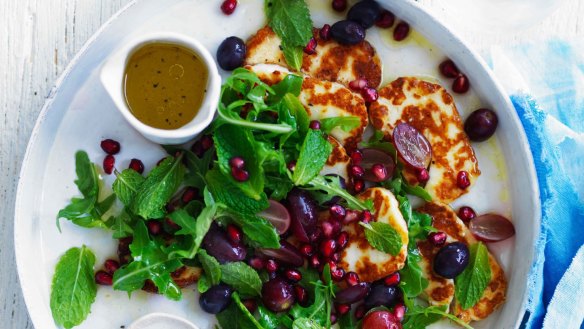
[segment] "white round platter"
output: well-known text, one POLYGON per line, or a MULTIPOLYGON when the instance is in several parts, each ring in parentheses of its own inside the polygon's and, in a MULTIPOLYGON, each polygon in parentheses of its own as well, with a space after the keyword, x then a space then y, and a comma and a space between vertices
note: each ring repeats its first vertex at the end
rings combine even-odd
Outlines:
MULTIPOLYGON (((122 151, 117 156, 117 168, 126 168, 131 158, 137 157, 144 161, 148 170, 164 155, 163 149, 146 140, 129 126, 117 110, 99 81, 99 69, 108 56, 126 42, 143 34, 158 32, 178 32, 195 37, 214 54, 220 42, 227 36, 236 35, 245 39, 265 24, 262 0, 241 0, 233 16, 224 16, 219 9, 221 0, 143 0, 133 2, 107 23, 85 46, 70 64, 46 102, 33 131, 21 170, 15 213, 15 246, 19 277, 30 316, 37 329, 56 328, 49 307, 50 286, 55 264, 60 256, 71 247, 85 244, 96 253, 98 267, 106 259, 115 255, 116 243, 107 231, 83 229, 63 220, 61 234, 55 224, 57 212, 79 193, 75 185, 74 152, 86 149, 92 161, 101 164, 104 155, 98 144, 103 138, 114 138, 122 143, 122 151)), ((392 41, 391 30, 369 29, 367 38, 377 49, 384 65, 384 85, 400 76, 418 76, 434 80, 450 89, 451 81, 441 79, 436 66, 448 55, 471 80, 472 91, 464 96, 453 95, 463 118, 478 107, 490 107, 498 113, 500 124, 495 137, 486 142, 474 144, 482 174, 470 193, 456 201, 452 206, 470 205, 480 212, 497 212, 513 218, 517 233, 515 238, 488 246, 502 264, 509 282, 507 303, 487 320, 473 324, 477 328, 518 328, 525 308, 527 279, 540 226, 539 194, 533 163, 524 131, 509 100, 480 56, 471 50, 450 30, 413 1, 380 1, 400 18, 410 23, 415 31, 406 41, 399 43, 392 41)), ((79 328, 122 328, 138 318, 152 312, 166 312, 188 319, 203 329, 214 327, 214 318, 200 310, 194 286, 185 290, 182 302, 169 301, 160 296, 137 292, 129 298, 125 292, 114 291, 109 287, 99 287, 96 301, 88 318, 79 328)), ((309 1, 315 27, 340 20, 342 16, 329 9, 329 0, 309 1)), ((432 328, 452 328, 453 324, 443 321, 432 328)), ((111 186, 114 177, 105 175, 106 186, 111 186)))

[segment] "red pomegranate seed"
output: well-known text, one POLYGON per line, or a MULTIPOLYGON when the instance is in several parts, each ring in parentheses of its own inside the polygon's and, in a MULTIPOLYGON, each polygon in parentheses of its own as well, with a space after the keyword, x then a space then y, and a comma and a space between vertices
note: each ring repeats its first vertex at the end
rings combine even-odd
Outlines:
POLYGON ((369 210, 365 210, 361 212, 360 222, 361 221, 365 223, 369 223, 372 219, 372 215, 370 211, 369 210))
POLYGON ((405 22, 402 22, 398 23, 394 30, 393 36, 394 40, 399 42, 400 41, 404 40, 408 35, 410 30, 409 24, 405 22))
POLYGON ((320 267, 322 263, 320 259, 317 255, 313 255, 310 260, 310 266, 314 268, 318 268, 320 267))
POLYGON ((192 187, 187 187, 182 195, 181 199, 184 204, 188 204, 190 202, 195 199, 196 195, 198 194, 198 190, 197 189, 192 187))
POLYGON ((458 214, 459 218, 465 222, 467 222, 473 219, 477 216, 475 211, 470 207, 466 206, 464 206, 459 209, 458 214))
POLYGON ((113 282, 113 278, 112 275, 104 271, 101 270, 95 273, 95 280, 97 284, 111 286, 113 282))
POLYGON ((429 174, 428 170, 424 168, 424 169, 419 170, 417 174, 417 178, 418 182, 422 184, 426 183, 429 179, 429 174))
POLYGON ((363 78, 360 78, 349 82, 349 87, 351 90, 360 92, 364 89, 368 87, 368 82, 367 80, 363 78))
POLYGON ((432 232, 428 234, 428 241, 433 245, 437 247, 440 247, 444 245, 447 239, 447 237, 446 233, 442 232, 432 232))
POLYGON ((317 43, 316 39, 313 36, 313 39, 312 37, 306 46, 305 45, 304 51, 306 54, 311 55, 316 53, 317 43))
POLYGON ((344 219, 346 215, 346 209, 342 206, 338 204, 332 205, 329 209, 330 214, 333 219, 340 221, 344 220, 344 219))
POLYGON ((258 305, 257 306, 257 302, 253 299, 244 299, 246 300, 242 300, 242 304, 246 307, 249 312, 253 314, 256 310, 258 305))
POLYGON ((235 180, 239 182, 244 182, 248 180, 249 178, 249 173, 245 170, 237 168, 231 168, 232 175, 235 180))
POLYGON ((346 215, 344 220, 343 223, 344 224, 346 225, 358 220, 359 220, 360 215, 358 211, 349 209, 348 211, 347 209, 347 215, 346 215))
POLYGON ((333 239, 328 239, 323 241, 322 241, 320 245, 320 253, 326 258, 330 258, 336 250, 336 241, 333 239))
POLYGON ((322 239, 323 235, 323 233, 322 228, 318 227, 317 227, 315 231, 309 236, 310 242, 314 243, 322 239))
POLYGON ((326 41, 330 39, 330 30, 331 26, 328 24, 324 24, 322 28, 320 29, 319 34, 321 39, 326 41))
POLYGON ((349 241, 349 236, 347 232, 341 232, 338 236, 336 241, 339 249, 344 249, 347 245, 349 241))
POLYGON ((298 303, 302 305, 303 304, 307 301, 307 297, 308 297, 306 289, 299 285, 294 285, 294 289, 296 300, 298 303))
POLYGON ((342 12, 347 8, 347 0, 333 0, 332 3, 332 7, 335 11, 342 12))
POLYGON ((351 271, 351 272, 346 273, 345 279, 346 283, 350 286, 354 286, 361 282, 357 273, 351 271))
POLYGON ((364 304, 362 304, 358 306, 355 311, 355 317, 357 320, 361 320, 364 316, 367 310, 364 304))
POLYGON ((309 125, 310 129, 317 130, 318 130, 321 128, 321 124, 320 121, 316 120, 312 120, 309 125))
POLYGON ((350 311, 351 307, 350 305, 346 304, 336 304, 336 308, 338 315, 342 316, 343 315, 347 314, 350 311))
POLYGON ((337 315, 333 313, 331 313, 330 317, 330 321, 331 325, 333 325, 337 323, 338 319, 337 315))
POLYGON ((144 172, 144 165, 142 161, 138 159, 134 158, 130 160, 129 169, 131 169, 141 174, 144 172))
POLYGON ((269 259, 266 263, 266 269, 267 271, 272 273, 276 272, 279 266, 278 265, 273 259, 269 259))
POLYGON ((169 231, 176 231, 180 229, 181 229, 181 227, 169 218, 166 218, 165 221, 166 226, 171 230, 169 231))
POLYGON ((341 259, 341 253, 337 252, 335 252, 331 257, 331 261, 336 262, 338 263, 341 259))
POLYGON ((299 282, 302 278, 302 276, 300 272, 296 270, 292 269, 287 269, 284 273, 285 277, 290 281, 293 283, 299 282))
POLYGON ((323 235, 326 239, 329 239, 333 237, 334 235, 334 227, 332 222, 330 221, 325 221, 321 223, 321 224, 323 235))
POLYGON ((113 155, 109 154, 104 158, 103 163, 103 169, 106 174, 112 174, 114 167, 115 163, 115 159, 113 155))
POLYGON ((231 168, 244 169, 245 167, 245 162, 243 158, 238 156, 234 156, 236 157, 232 157, 229 161, 229 164, 231 168))
POLYGON ((312 256, 314 251, 312 246, 308 244, 305 244, 300 247, 300 252, 306 257, 308 257, 312 256))
POLYGON ((336 282, 342 281, 345 275, 345 272, 341 267, 337 268, 333 271, 331 271, 331 278, 336 282))
POLYGON ((444 61, 439 65, 439 70, 443 76, 450 78, 456 78, 460 73, 458 69, 452 60, 448 59, 444 61))
POLYGON ((363 177, 364 173, 364 168, 358 165, 352 165, 350 168, 350 172, 352 177, 356 178, 360 178, 363 177))
POLYGON ((159 234, 162 230, 162 223, 158 221, 154 220, 151 220, 147 222, 147 227, 150 234, 151 235, 155 236, 159 234))
POLYGON ((355 165, 359 165, 363 159, 363 154, 360 150, 356 150, 352 152, 350 156, 352 164, 355 165))
POLYGON ((395 21, 395 17, 394 14, 386 10, 383 10, 375 24, 377 26, 381 28, 389 28, 393 25, 395 21))
POLYGON ((388 276, 384 279, 384 284, 387 286, 394 286, 400 283, 400 276, 399 272, 396 272, 388 276))
POLYGON ((363 191, 364 189, 364 181, 359 179, 358 179, 353 182, 353 189, 355 193, 359 193, 363 191))
POLYGON ((468 172, 464 171, 460 171, 457 175, 457 186, 462 189, 465 189, 470 186, 471 182, 470 183, 470 178, 468 172))
POLYGON ((119 269, 120 265, 119 262, 116 261, 111 259, 109 259, 105 261, 104 266, 106 272, 112 275, 113 275, 116 270, 119 269))
POLYGON ((337 263, 331 260, 330 259, 327 263, 329 266, 331 273, 337 269, 337 263))
POLYGON ((399 303, 394 307, 393 314, 400 322, 403 321, 405 315, 406 309, 404 305, 400 303, 399 303))
POLYGON ((226 230, 229 238, 232 243, 236 244, 240 243, 242 235, 242 233, 240 229, 236 226, 231 224, 229 225, 228 225, 226 230))
POLYGON ((388 175, 386 167, 383 164, 377 163, 371 167, 371 172, 374 174, 378 181, 384 181, 388 179, 389 179, 389 175, 388 175))
MULTIPOLYGON (((213 138, 210 136, 212 135, 203 135, 201 138, 201 142, 203 150, 204 151, 206 151, 213 147, 214 143, 213 138)), ((235 0, 234 2, 236 2, 235 0)))
POLYGON ((293 160, 291 161, 287 164, 287 168, 291 171, 293 172, 295 169, 297 161, 293 160))
POLYGON ((258 270, 258 271, 264 268, 265 266, 265 261, 262 259, 258 257, 252 257, 249 261, 249 265, 256 270, 258 270))
POLYGON ((112 139, 106 139, 101 141, 100 145, 101 147, 104 152, 110 155, 114 155, 120 152, 121 147, 119 142, 116 141, 112 139))
POLYGON ((470 84, 468 79, 465 74, 460 74, 454 81, 452 86, 452 90, 456 93, 462 94, 467 92, 470 88, 470 84))
POLYGON ((365 101, 365 102, 370 103, 375 102, 378 98, 379 97, 378 93, 376 89, 371 87, 367 87, 362 90, 361 91, 361 95, 365 101))
POLYGON ((226 15, 231 15, 235 10, 237 5, 237 1, 235 0, 226 0, 222 3, 221 8, 222 12, 226 15))

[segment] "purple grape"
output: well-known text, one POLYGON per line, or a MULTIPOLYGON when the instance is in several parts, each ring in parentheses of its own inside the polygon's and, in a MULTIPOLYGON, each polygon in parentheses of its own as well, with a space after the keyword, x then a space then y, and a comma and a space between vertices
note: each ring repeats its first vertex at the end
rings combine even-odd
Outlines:
POLYGON ((383 306, 390 307, 398 301, 399 297, 399 289, 395 286, 387 286, 382 282, 375 282, 371 287, 371 291, 365 299, 364 303, 365 307, 370 308, 378 306, 383 306))
POLYGON ((290 265, 295 267, 299 267, 304 264, 304 260, 303 256, 296 247, 284 240, 280 240, 281 248, 279 249, 258 249, 259 252, 267 257, 272 258, 283 264, 290 265))
POLYGON ((298 189, 292 189, 287 196, 287 207, 291 216, 291 226, 292 232, 299 241, 307 243, 309 242, 309 236, 313 233, 316 228, 317 222, 317 205, 308 192, 298 189))
POLYGON ((336 293, 335 302, 341 304, 350 304, 354 303, 363 299, 368 295, 371 290, 369 284, 365 282, 362 282, 344 289, 336 293))
POLYGON ((205 250, 212 256, 214 257, 221 263, 241 261, 245 259, 247 253, 245 248, 241 243, 235 244, 230 241, 225 231, 214 222, 203 240, 202 245, 205 250))
POLYGON ((468 247, 463 243, 459 242, 455 242, 444 246, 439 250, 434 259, 433 269, 435 273, 445 278, 451 279, 454 278, 464 271, 468 264, 470 259, 470 255, 468 247))
POLYGON ((265 283, 262 288, 262 300, 265 306, 269 309, 274 312, 280 312, 288 310, 295 302, 294 292, 293 288, 287 281, 280 277, 276 277, 265 283))
POLYGON ((495 133, 498 123, 498 118, 495 112, 491 110, 487 109, 478 109, 472 113, 466 120, 464 125, 464 129, 467 134, 471 140, 479 142, 484 141, 491 137, 495 133))
POLYGON ((353 21, 360 24, 363 28, 367 29, 373 26, 378 19, 381 13, 381 8, 376 1, 369 0, 365 0, 357 3, 351 7, 348 13, 347 18, 348 20, 353 21))
POLYGON ((348 20, 344 20, 334 23, 330 30, 331 37, 336 41, 341 44, 346 45, 353 45, 361 43, 365 38, 366 32, 362 25, 358 23, 348 20))
POLYGON ((224 284, 220 284, 210 288, 204 293, 200 295, 199 302, 200 305, 203 310, 208 313, 215 314, 219 313, 224 310, 228 307, 231 301, 232 289, 228 286, 224 284))

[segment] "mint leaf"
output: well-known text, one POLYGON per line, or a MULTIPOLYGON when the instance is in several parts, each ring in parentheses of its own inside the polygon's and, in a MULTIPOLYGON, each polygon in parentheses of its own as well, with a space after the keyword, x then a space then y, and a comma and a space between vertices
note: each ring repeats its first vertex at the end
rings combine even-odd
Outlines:
POLYGON ((206 178, 208 184, 207 187, 213 196, 215 202, 224 204, 230 211, 245 214, 254 215, 259 212, 268 208, 269 204, 266 194, 262 192, 258 200, 252 198, 241 193, 239 189, 226 177, 218 170, 214 169, 207 173, 206 178))
POLYGON ((91 250, 84 246, 80 248, 71 248, 61 256, 56 266, 52 281, 50 300, 50 305, 53 317, 56 323, 68 329, 78 325, 82 323, 90 312, 91 306, 95 299, 97 292, 93 269, 95 262, 95 257, 91 250))
POLYGON ((297 161, 295 169, 292 176, 292 180, 295 185, 307 185, 312 179, 318 175, 326 162, 332 150, 332 146, 330 144, 319 130, 309 130, 305 138, 301 148, 299 157, 297 161))
POLYGON ((199 215, 196 220, 188 214, 186 210, 182 209, 176 210, 168 216, 177 224, 181 226, 181 230, 177 231, 174 235, 190 235, 193 239, 192 244, 189 250, 179 250, 171 252, 168 257, 180 256, 189 259, 194 258, 198 251, 202 242, 210 227, 217 212, 218 206, 216 205, 212 205, 204 208, 199 215))
POLYGON ((280 328, 280 320, 276 314, 269 310, 265 307, 261 305, 259 305, 257 309, 259 317, 258 322, 263 328, 268 329, 275 329, 280 328))
POLYGON ((367 240, 372 247, 376 249, 395 256, 399 254, 403 244, 401 237, 391 225, 385 223, 379 222, 364 223, 360 221, 360 225, 365 228, 365 235, 367 240))
POLYGON ((203 273, 203 274, 199 279, 197 282, 197 289, 200 294, 204 293, 211 287, 210 280, 207 275, 203 273))
POLYGON ((206 277, 208 278, 210 285, 214 286, 220 283, 221 277, 221 268, 219 262, 213 257, 208 254, 203 248, 198 251, 198 258, 201 263, 206 277))
POLYGON ((75 155, 76 163, 76 170, 77 178, 74 183, 77 185, 79 190, 85 198, 99 195, 99 180, 97 171, 94 164, 90 162, 89 158, 86 152, 82 151, 78 151, 75 155))
MULTIPOLYGON (((283 97, 282 102, 283 106, 287 107, 290 111, 296 120, 297 125, 300 136, 305 136, 309 129, 310 118, 306 110, 298 98, 297 94, 288 93, 283 97)), ((286 77, 291 76, 290 74, 286 77)))
POLYGON ((258 273, 252 268, 244 262, 234 262, 221 265, 221 280, 246 297, 252 297, 261 295, 262 282, 259 277, 258 273))
POLYGON ((302 47, 290 46, 282 42, 281 47, 282 45, 282 50, 287 64, 294 70, 298 71, 302 68, 303 58, 304 52, 302 47))
POLYGON ((168 157, 152 170, 138 190, 131 204, 131 209, 133 213, 147 219, 158 219, 163 217, 166 213, 165 206, 176 191, 182 182, 185 170, 182 161, 183 155, 176 157, 168 157))
POLYGON ((402 183, 402 187, 403 191, 409 194, 417 196, 423 199, 428 202, 433 200, 432 199, 432 198, 428 192, 421 186, 420 185, 412 186, 408 184, 403 179, 402 183))
POLYGON ((483 294, 491 279, 491 269, 489 263, 489 256, 487 248, 481 241, 470 246, 470 262, 463 272, 455 278, 455 297, 464 310, 471 308, 479 301, 483 294))
POLYGON ((280 82, 276 84, 271 86, 271 87, 275 93, 268 96, 268 103, 274 104, 282 99, 286 94, 290 93, 292 97, 296 98, 300 95, 303 79, 301 76, 294 74, 287 74, 280 82))
POLYGON ((270 222, 263 218, 256 215, 236 214, 231 214, 231 218, 237 225, 241 227, 244 234, 250 241, 254 247, 269 248, 280 248, 280 238, 274 226, 270 222))
POLYGON ((113 191, 122 203, 126 206, 130 206, 141 185, 142 185, 145 179, 141 174, 132 169, 126 169, 122 171, 122 173, 118 174, 112 186, 113 191))
POLYGON ((361 122, 360 118, 356 116, 343 116, 341 117, 334 117, 326 118, 321 120, 321 130, 328 134, 335 128, 337 127, 346 132, 349 132, 354 129, 360 126, 361 122))
POLYGON ((320 325, 314 320, 306 318, 300 318, 298 319, 297 319, 293 322, 292 329, 324 329, 324 327, 320 325))
POLYGON ((110 227, 113 231, 113 239, 119 239, 131 236, 133 232, 132 226, 135 225, 135 219, 128 213, 125 208, 119 215, 108 221, 111 225, 110 227))

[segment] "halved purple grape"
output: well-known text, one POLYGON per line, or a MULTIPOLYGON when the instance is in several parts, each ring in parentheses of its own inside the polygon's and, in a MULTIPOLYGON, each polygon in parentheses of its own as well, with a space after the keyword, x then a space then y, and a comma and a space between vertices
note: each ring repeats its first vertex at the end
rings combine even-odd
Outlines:
POLYGON ((315 231, 317 222, 317 202, 312 198, 308 192, 295 188, 288 193, 287 200, 287 207, 291 216, 291 229, 293 234, 299 241, 307 243, 310 241, 309 236, 315 231))
POLYGON ((428 168, 432 158, 432 152, 431 145, 421 132, 407 123, 400 123, 394 128, 393 135, 394 144, 399 154, 406 163, 415 168, 420 169, 428 168))
POLYGON ((202 243, 202 247, 212 256, 216 258, 220 263, 235 262, 244 260, 247 254, 245 247, 241 243, 235 244, 230 241, 225 231, 219 227, 216 223, 213 223, 207 234, 205 236, 202 243))
POLYGON ((262 300, 265 306, 269 309, 274 312, 280 312, 288 310, 294 303, 295 301, 294 291, 291 285, 287 281, 280 277, 276 277, 267 282, 263 284, 262 291, 262 300))
POLYGON ((335 302, 341 304, 351 304, 361 300, 365 298, 369 293, 371 289, 369 284, 365 282, 361 282, 353 286, 348 287, 336 293, 335 298, 335 302))
POLYGON ((496 242, 504 240, 513 236, 515 233, 514 225, 506 218, 500 215, 494 214, 485 214, 472 219, 469 223, 469 228, 476 239, 486 242, 496 242))
POLYGON ((291 218, 290 214, 286 207, 280 203, 274 200, 269 200, 269 208, 257 214, 259 216, 264 218, 270 222, 276 229, 276 230, 280 235, 286 232, 290 226, 291 218))
POLYGON ((377 164, 384 165, 388 178, 392 178, 395 168, 395 163, 393 158, 388 154, 378 149, 371 148, 367 148, 361 150, 363 157, 360 164, 363 168, 365 170, 364 179, 369 181, 376 182, 380 182, 386 180, 377 175, 372 171, 372 167, 377 164))
POLYGON ((295 267, 299 267, 304 264, 304 260, 303 256, 298 249, 288 242, 284 240, 279 241, 281 245, 280 249, 273 249, 259 248, 257 251, 267 257, 274 259, 280 263, 290 265, 295 267))

